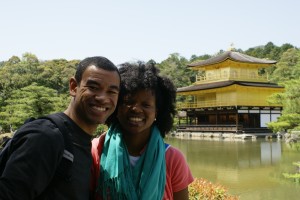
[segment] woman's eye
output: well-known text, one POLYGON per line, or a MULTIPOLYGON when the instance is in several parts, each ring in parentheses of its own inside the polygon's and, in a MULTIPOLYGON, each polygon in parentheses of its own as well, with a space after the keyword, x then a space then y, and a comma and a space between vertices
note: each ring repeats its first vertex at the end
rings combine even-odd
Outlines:
POLYGON ((150 104, 143 104, 143 107, 148 108, 152 107, 151 106, 150 104))

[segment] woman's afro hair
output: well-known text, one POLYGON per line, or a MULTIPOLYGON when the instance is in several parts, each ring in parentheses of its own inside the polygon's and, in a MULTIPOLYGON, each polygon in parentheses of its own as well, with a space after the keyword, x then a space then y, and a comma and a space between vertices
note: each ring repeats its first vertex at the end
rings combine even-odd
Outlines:
POLYGON ((156 102, 157 114, 155 122, 163 137, 170 131, 173 125, 173 118, 176 113, 176 89, 174 85, 170 79, 166 77, 159 75, 160 70, 154 66, 156 65, 152 62, 145 63, 141 62, 135 63, 125 63, 120 65, 119 71, 121 78, 121 86, 119 100, 119 104, 126 94, 133 94, 138 91, 143 89, 154 91, 156 98, 156 102))

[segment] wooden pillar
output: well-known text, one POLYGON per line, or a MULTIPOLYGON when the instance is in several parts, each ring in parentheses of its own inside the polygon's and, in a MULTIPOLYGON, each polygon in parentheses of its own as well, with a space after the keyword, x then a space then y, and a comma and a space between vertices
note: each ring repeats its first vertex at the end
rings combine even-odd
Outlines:
POLYGON ((238 111, 238 110, 237 108, 236 111, 236 129, 238 133, 239 120, 238 111))

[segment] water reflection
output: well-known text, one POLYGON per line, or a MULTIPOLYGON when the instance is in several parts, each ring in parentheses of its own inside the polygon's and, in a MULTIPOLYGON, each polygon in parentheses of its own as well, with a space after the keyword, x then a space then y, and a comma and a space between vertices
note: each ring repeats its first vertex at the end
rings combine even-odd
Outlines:
POLYGON ((278 163, 280 161, 281 155, 281 143, 277 142, 261 142, 260 147, 261 145, 261 163, 265 165, 269 165, 278 163))
POLYGON ((293 169, 292 163, 300 159, 298 152, 290 151, 284 142, 278 141, 267 141, 263 139, 256 140, 228 141, 220 139, 214 140, 207 139, 197 140, 192 140, 184 138, 179 139, 173 138, 167 138, 166 141, 172 145, 179 148, 185 155, 194 176, 205 178, 215 183, 220 183, 228 188, 232 194, 240 195, 241 199, 285 199, 284 196, 289 190, 289 199, 298 199, 300 192, 300 188, 283 180, 281 173, 293 169))

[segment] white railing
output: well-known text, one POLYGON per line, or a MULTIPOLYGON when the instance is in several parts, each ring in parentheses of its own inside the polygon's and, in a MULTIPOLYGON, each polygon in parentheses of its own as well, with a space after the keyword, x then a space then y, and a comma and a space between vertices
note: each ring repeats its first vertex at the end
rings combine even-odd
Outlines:
POLYGON ((237 100, 233 100, 215 101, 217 100, 209 101, 190 102, 178 102, 177 104, 177 108, 179 109, 198 108, 217 107, 239 106, 254 106, 252 105, 259 106, 281 106, 278 104, 271 104, 267 102, 264 100, 255 100, 243 99, 239 99, 237 100))
POLYGON ((228 76, 220 75, 202 76, 197 76, 196 74, 196 81, 194 84, 212 82, 218 81, 233 80, 243 81, 256 82, 268 82, 268 76, 266 75, 255 75, 255 76, 248 74, 244 75, 232 75, 228 76))

